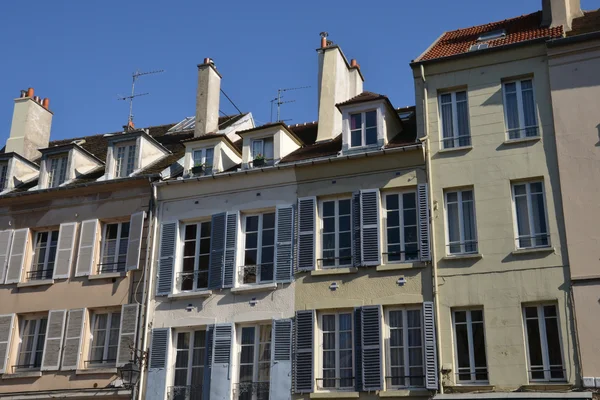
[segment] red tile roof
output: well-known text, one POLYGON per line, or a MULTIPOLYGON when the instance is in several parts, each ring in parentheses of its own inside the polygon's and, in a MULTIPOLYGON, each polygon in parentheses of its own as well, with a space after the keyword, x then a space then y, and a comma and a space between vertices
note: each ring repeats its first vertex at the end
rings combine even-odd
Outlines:
POLYGON ((566 33, 567 37, 590 33, 600 31, 600 9, 593 11, 584 11, 583 17, 575 18, 572 23, 572 30, 566 33))
POLYGON ((482 34, 504 29, 507 35, 503 38, 487 41, 489 48, 493 48, 527 41, 536 39, 549 38, 557 38, 562 37, 563 31, 562 26, 552 28, 541 26, 542 16, 542 12, 539 11, 534 13, 483 25, 447 32, 442 35, 430 48, 414 62, 418 62, 437 59, 467 53, 472 45, 478 43, 477 40, 482 34))

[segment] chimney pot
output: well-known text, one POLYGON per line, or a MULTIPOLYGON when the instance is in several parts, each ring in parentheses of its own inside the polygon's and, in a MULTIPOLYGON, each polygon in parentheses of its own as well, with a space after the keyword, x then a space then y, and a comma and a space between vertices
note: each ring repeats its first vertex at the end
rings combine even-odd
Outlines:
POLYGON ((208 64, 212 63, 212 62, 211 58, 207 57, 208 58, 204 58, 204 64, 208 64))
POLYGON ((34 89, 30 87, 30 88, 27 89, 27 95, 26 97, 32 98, 34 95, 34 89))
POLYGON ((25 90, 21 90, 20 93, 20 98, 25 98, 26 96, 27 91, 25 90))
POLYGON ((44 98, 42 104, 45 109, 49 109, 49 98, 44 98))
POLYGON ((351 67, 356 67, 358 66, 357 61, 356 59, 351 59, 351 67))
POLYGON ((322 37, 321 40, 321 48, 326 48, 327 46, 327 39, 324 37, 322 37))

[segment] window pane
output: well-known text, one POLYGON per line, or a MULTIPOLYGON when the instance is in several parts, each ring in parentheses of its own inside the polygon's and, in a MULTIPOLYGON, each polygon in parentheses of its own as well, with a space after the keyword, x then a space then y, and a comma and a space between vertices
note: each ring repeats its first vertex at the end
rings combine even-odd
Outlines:
POLYGON ((366 142, 365 145, 372 145, 377 144, 377 129, 376 127, 374 128, 367 128, 365 132, 365 138, 366 142))
POLYGON ((526 320, 527 335, 530 365, 533 369, 534 366, 542 366, 543 364, 540 335, 539 327, 537 319, 526 320))
POLYGON ((486 357, 486 352, 484 336, 484 327, 483 323, 472 323, 473 341, 473 345, 474 355, 475 367, 482 367, 482 368, 487 366, 486 357))
POLYGON ((457 102, 456 106, 457 110, 457 127, 459 138, 459 146, 466 146, 470 145, 469 129, 469 125, 468 104, 466 100, 466 92, 457 92, 456 95, 457 102), (464 97, 464 101, 458 99, 464 97))
POLYGON ((532 89, 526 90, 524 85, 525 81, 522 81, 522 96, 524 119, 525 127, 537 126, 537 119, 536 115, 534 94, 532 89))
POLYGON ((274 157, 274 151, 273 138, 267 138, 269 139, 264 139, 264 157, 268 160, 272 160, 274 157))
MULTIPOLYGON (((450 138, 454 138, 453 125, 453 117, 452 104, 450 103, 448 104, 442 104, 441 108, 442 130, 442 135, 444 139, 450 138)), ((443 140, 444 148, 449 148, 454 147, 454 139, 450 140, 443 140)))
POLYGON ((375 111, 370 111, 365 113, 365 126, 366 128, 375 127, 377 126, 377 112, 375 111))
MULTIPOLYGON (((510 130, 517 129, 520 127, 517 98, 516 87, 516 83, 509 83, 505 85, 505 103, 507 123, 507 128, 510 130)), ((519 133, 517 132, 515 137, 519 137, 519 133)))
POLYGON ((455 326, 456 336, 457 363, 459 368, 466 368, 470 367, 469 355, 468 338, 468 332, 466 324, 459 324, 455 326))

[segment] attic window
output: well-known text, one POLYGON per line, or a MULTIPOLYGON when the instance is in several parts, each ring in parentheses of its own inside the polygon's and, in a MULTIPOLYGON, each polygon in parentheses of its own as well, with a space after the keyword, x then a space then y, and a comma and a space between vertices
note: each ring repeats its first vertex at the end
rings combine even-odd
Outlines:
POLYGON ((252 140, 251 144, 252 158, 252 167, 258 167, 268 165, 273 165, 274 157, 274 146, 273 137, 267 137, 263 138, 257 139, 252 140))
POLYGON ((469 49, 470 52, 475 51, 481 50, 489 48, 489 44, 487 43, 479 43, 481 44, 476 44, 472 45, 469 49))
POLYGON ((115 147, 115 163, 116 161, 115 170, 115 175, 117 178, 128 177, 135 169, 135 163, 136 147, 135 143, 130 143, 119 145, 115 147))
POLYGON ((68 157, 66 156, 52 158, 46 161, 48 166, 48 187, 57 187, 64 183, 66 179, 67 165, 68 157))
POLYGON ((4 164, 0 164, 0 191, 4 189, 6 185, 6 181, 8 168, 8 164, 6 163, 2 163, 4 164))
POLYGON ((482 42, 499 39, 506 37, 506 31, 503 29, 499 30, 497 30, 489 32, 484 33, 480 36, 479 36, 477 40, 478 42, 482 42))
POLYGON ((359 147, 377 144, 378 137, 377 116, 377 111, 373 110, 370 111, 352 114, 350 116, 350 136, 351 140, 350 147, 359 147))

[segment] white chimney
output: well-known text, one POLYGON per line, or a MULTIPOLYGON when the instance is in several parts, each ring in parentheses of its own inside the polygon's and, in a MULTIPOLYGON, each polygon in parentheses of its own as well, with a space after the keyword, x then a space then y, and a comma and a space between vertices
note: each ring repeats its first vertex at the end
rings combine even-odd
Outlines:
POLYGON ((319 66, 318 71, 318 87, 319 105, 317 141, 331 140, 342 133, 342 116, 335 104, 343 102, 363 92, 363 79, 360 73, 358 64, 350 65, 341 50, 337 45, 333 45, 326 40, 327 33, 323 31, 322 35, 321 48, 317 49, 319 66))
POLYGON ((53 114, 48 108, 49 104, 49 100, 44 98, 43 102, 39 97, 35 96, 33 88, 29 88, 26 92, 22 90, 21 97, 14 100, 15 102, 10 135, 6 143, 5 152, 14 152, 22 156, 31 161, 39 158, 41 154, 37 149, 47 148, 49 143, 51 126, 53 114))
POLYGON ((583 13, 581 9, 580 0, 542 0, 542 25, 552 27, 563 26, 564 31, 567 32, 572 29, 572 19, 583 16, 583 13))
POLYGON ((210 133, 215 133, 218 129, 220 90, 220 86, 221 76, 214 65, 213 61, 209 58, 205 58, 203 64, 198 65, 198 80, 196 102, 196 116, 194 137, 198 137, 210 133))

